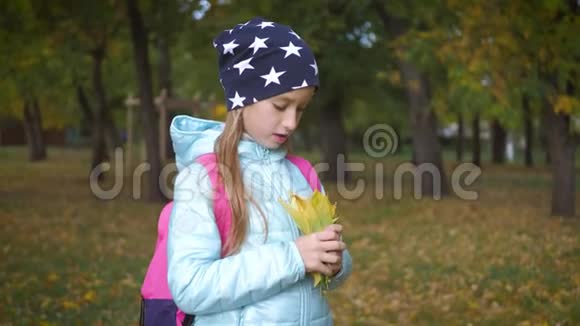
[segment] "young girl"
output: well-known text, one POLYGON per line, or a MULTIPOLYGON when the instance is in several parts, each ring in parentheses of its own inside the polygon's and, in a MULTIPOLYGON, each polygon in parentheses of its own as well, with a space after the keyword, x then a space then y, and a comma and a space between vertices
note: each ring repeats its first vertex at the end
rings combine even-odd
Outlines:
POLYGON ((219 74, 227 101, 228 113, 225 124, 180 115, 172 121, 171 130, 179 173, 175 182, 174 203, 168 235, 168 284, 176 305, 186 313, 195 315, 195 325, 332 325, 332 318, 326 299, 308 273, 319 272, 332 277, 329 288, 334 290, 351 274, 351 258, 341 239, 342 226, 336 224, 319 233, 301 236, 296 225, 278 201, 288 201, 292 192, 305 197, 312 194, 311 186, 298 168, 286 159, 287 141, 298 126, 302 115, 319 85, 317 65, 311 49, 290 27, 256 18, 221 33, 213 42, 219 57, 219 74), (227 192, 232 214, 230 232, 224 244, 221 239, 213 209, 213 192, 206 168, 196 160, 200 155, 216 152, 220 178, 227 192))

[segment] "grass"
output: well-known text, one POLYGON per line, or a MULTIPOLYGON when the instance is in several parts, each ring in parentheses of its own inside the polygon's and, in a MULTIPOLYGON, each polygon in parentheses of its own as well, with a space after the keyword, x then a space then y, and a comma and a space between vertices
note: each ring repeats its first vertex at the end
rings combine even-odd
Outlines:
MULTIPOLYGON (((545 167, 529 170, 515 166, 485 166, 480 180, 472 188, 480 192, 477 201, 465 201, 453 197, 442 200, 414 200, 407 184, 404 199, 393 200, 389 171, 394 171, 401 158, 396 157, 385 161, 384 199, 376 200, 371 169, 354 175, 367 181, 367 190, 355 199, 341 200, 337 187, 325 185, 332 199, 337 200, 347 241, 354 260, 354 273, 346 284, 337 291, 328 294, 337 325, 558 325, 580 324, 580 220, 548 217, 550 192, 549 172, 545 167)), ((26 163, 26 150, 19 148, 0 148, 0 222, 0 262, 0 325, 128 325, 137 323, 139 308, 139 287, 155 243, 157 215, 162 205, 132 200, 130 183, 126 182, 122 193, 114 200, 99 200, 91 193, 88 183, 89 152, 50 148, 48 162, 26 163)))

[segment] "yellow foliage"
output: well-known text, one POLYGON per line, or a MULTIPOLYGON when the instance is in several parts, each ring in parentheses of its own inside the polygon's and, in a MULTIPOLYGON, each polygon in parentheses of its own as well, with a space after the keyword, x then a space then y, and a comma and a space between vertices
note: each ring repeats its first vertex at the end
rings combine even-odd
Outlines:
POLYGON ((227 114, 227 110, 226 106, 222 103, 218 104, 213 108, 213 118, 220 121, 225 121, 225 119, 227 114))
POLYGON ((392 85, 397 85, 397 86, 401 84, 401 79, 400 72, 395 70, 396 71, 390 71, 392 72, 388 73, 387 77, 389 81, 392 85))
POLYGON ((580 110, 580 101, 576 98, 570 96, 564 95, 560 95, 555 98, 554 103, 554 111, 558 113, 572 114, 575 110, 576 111, 580 110))
POLYGON ((51 283, 55 282, 56 281, 60 278, 57 274, 53 272, 54 273, 50 273, 47 277, 47 281, 51 283))
POLYGON ((96 292, 93 290, 89 290, 83 295, 83 299, 87 302, 94 302, 96 298, 96 292))
POLYGON ((62 303, 62 307, 66 310, 80 309, 78 308, 80 308, 79 304, 73 301, 68 300, 64 300, 62 303))
MULTIPOLYGON (((328 226, 336 222, 336 205, 330 203, 328 197, 318 191, 314 191, 310 198, 303 198, 295 194, 291 194, 289 203, 280 201, 281 205, 286 209, 297 225, 300 231, 304 234, 309 234, 322 231, 328 226)), ((321 283, 327 288, 330 280, 325 276, 319 273, 313 273, 314 283, 314 287, 321 283)))
POLYGON ((38 325, 43 326, 52 326, 57 325, 57 324, 46 321, 40 321, 40 324, 38 325))

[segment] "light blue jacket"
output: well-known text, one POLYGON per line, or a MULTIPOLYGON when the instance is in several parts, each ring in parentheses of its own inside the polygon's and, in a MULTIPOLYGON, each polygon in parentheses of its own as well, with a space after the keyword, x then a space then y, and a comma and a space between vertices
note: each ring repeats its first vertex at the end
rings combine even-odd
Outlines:
MULTIPOLYGON (((176 155, 176 162, 179 172, 175 180, 174 203, 168 237, 168 276, 169 288, 178 307, 187 313, 196 315, 195 325, 249 325, 320 326, 332 325, 332 317, 326 299, 319 288, 314 288, 311 276, 305 274, 305 267, 294 241, 300 236, 296 225, 277 200, 288 200, 291 191, 306 197, 312 193, 310 186, 297 167, 285 159, 286 151, 282 149, 270 150, 253 141, 248 135, 244 135, 238 149, 245 187, 257 202, 267 219, 268 235, 265 240, 264 220, 253 205, 248 205, 250 224, 247 238, 239 253, 225 258, 220 258, 221 243, 213 212, 210 185, 205 168, 194 160, 201 155, 213 151, 214 142, 223 129, 223 123, 178 115, 172 122, 170 129, 176 155)), ((342 270, 331 280, 330 289, 336 288, 350 275, 352 262, 349 252, 344 250, 342 270)))

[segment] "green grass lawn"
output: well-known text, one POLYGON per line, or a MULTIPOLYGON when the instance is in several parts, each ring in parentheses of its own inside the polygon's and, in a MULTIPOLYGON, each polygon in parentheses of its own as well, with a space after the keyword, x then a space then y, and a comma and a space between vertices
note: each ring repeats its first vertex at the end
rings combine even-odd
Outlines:
MULTIPOLYGON (((354 263, 354 274, 340 290, 328 293, 337 325, 580 325, 580 219, 549 218, 550 178, 547 168, 526 169, 516 166, 485 166, 480 180, 470 189, 479 191, 479 200, 466 201, 453 197, 438 201, 432 199, 414 200, 407 184, 402 201, 393 199, 391 174, 401 159, 394 157, 384 161, 386 190, 382 199, 376 199, 371 167, 378 162, 367 161, 367 172, 354 174, 356 178, 365 178, 366 192, 352 200, 341 199, 337 187, 325 184, 331 198, 336 201, 354 263)), ((0 325, 128 325, 137 323, 139 311, 139 288, 156 240, 156 219, 162 205, 132 200, 131 183, 127 180, 122 194, 114 200, 100 200, 91 193, 88 181, 89 152, 51 148, 47 162, 27 163, 24 148, 0 148, 0 294, 0 325)))

